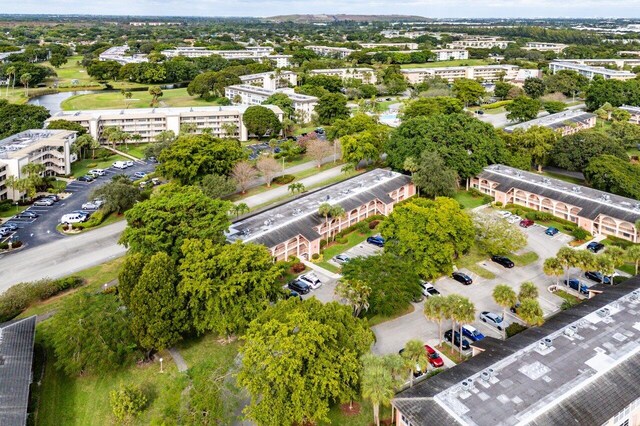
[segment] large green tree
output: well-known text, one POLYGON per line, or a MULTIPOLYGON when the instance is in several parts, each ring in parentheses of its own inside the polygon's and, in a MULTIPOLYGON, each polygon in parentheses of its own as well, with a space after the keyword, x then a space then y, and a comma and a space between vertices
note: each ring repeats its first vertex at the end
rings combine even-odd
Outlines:
POLYGON ((619 141, 614 139, 607 135, 597 131, 590 130, 588 131, 582 131, 562 138, 559 142, 555 144, 549 156, 552 163, 558 167, 571 171, 583 171, 592 159, 602 155, 607 155, 616 157, 620 159, 628 160, 628 156, 619 141))
POLYGON ((262 104, 265 105, 276 105, 284 112, 286 117, 290 118, 294 118, 294 111, 293 102, 291 98, 284 93, 277 92, 267 98, 262 104))
POLYGON ((528 152, 532 160, 537 166, 539 172, 542 172, 542 168, 547 164, 550 153, 561 138, 556 131, 547 127, 539 126, 532 126, 526 130, 516 129, 512 134, 517 143, 528 152))
POLYGON ((425 278, 434 278, 444 274, 450 274, 453 270, 453 261, 465 252, 472 246, 475 232, 471 218, 461 210, 460 205, 453 199, 442 197, 438 197, 434 200, 418 199, 412 199, 403 204, 396 206, 393 211, 381 226, 381 233, 386 240, 385 251, 395 254, 412 262, 416 271, 425 278))
POLYGON ((271 109, 258 105, 254 105, 246 109, 243 115, 243 122, 247 130, 248 134, 260 137, 267 135, 274 137, 279 133, 282 127, 281 123, 275 113, 271 109))
POLYGON ((227 214, 230 208, 230 202, 210 198, 203 194, 199 188, 173 185, 168 185, 161 187, 147 200, 136 204, 133 208, 127 211, 125 215, 129 224, 123 233, 120 241, 133 252, 138 252, 148 255, 152 255, 159 251, 163 251, 175 256, 179 256, 181 252, 181 247, 184 240, 190 238, 209 239, 221 245, 225 240, 224 232, 228 229, 230 224, 227 214))
POLYGON ((593 158, 589 161, 588 165, 583 171, 585 177, 588 183, 593 187, 600 190, 635 199, 640 199, 640 166, 631 163, 626 159, 619 158, 618 156, 606 155, 602 155, 593 158))
POLYGON ((204 134, 183 134, 161 152, 158 159, 160 163, 157 169, 159 173, 168 178, 177 179, 182 185, 190 185, 201 179, 206 175, 211 174, 228 175, 235 163, 247 157, 239 141, 230 139, 220 139, 204 134))
POLYGON ((121 214, 132 207, 140 198, 140 191, 132 184, 130 180, 120 179, 115 179, 110 182, 94 190, 92 194, 92 198, 102 199, 104 202, 103 209, 108 212, 116 212, 117 214, 121 214))
POLYGON ((494 215, 478 213, 473 216, 473 221, 477 243, 482 250, 492 255, 503 255, 520 250, 526 246, 527 240, 526 234, 521 231, 518 226, 507 222, 507 221, 494 215))
POLYGON ((237 380, 251 394, 251 403, 244 409, 247 417, 258 424, 278 426, 323 421, 328 421, 327 415, 331 404, 336 401, 345 402, 354 398, 358 389, 361 367, 360 357, 369 350, 374 337, 365 322, 353 317, 349 307, 334 302, 323 304, 314 298, 301 302, 292 298, 278 303, 265 311, 251 323, 244 337, 244 344, 241 348, 242 366, 237 380))
POLYGON ((484 96, 486 96, 485 88, 479 82, 475 80, 464 78, 454 80, 452 89, 456 97, 466 106, 474 104, 479 104, 484 96))
POLYGON ((320 97, 314 111, 317 115, 320 123, 330 125, 339 119, 345 119, 350 116, 350 112, 347 106, 347 100, 341 93, 329 93, 320 97))
POLYGON ((52 120, 47 123, 47 129, 54 129, 69 130, 76 131, 78 136, 84 135, 86 132, 86 130, 81 124, 63 119, 55 119, 57 120, 52 120))
POLYGON ((530 77, 525 79, 524 85, 523 87, 526 94, 533 99, 537 99, 544 95, 546 87, 544 82, 541 78, 530 77))
POLYGON ((413 182, 423 195, 432 198, 439 196, 453 196, 458 186, 458 177, 456 171, 448 167, 440 155, 436 152, 423 151, 412 176, 413 182))
POLYGON ((462 113, 464 105, 459 99, 449 97, 437 96, 439 97, 427 98, 421 98, 410 102, 404 107, 403 114, 403 119, 407 119, 422 116, 427 116, 435 114, 443 114, 462 113))
POLYGON ((0 99, 0 139, 8 137, 20 132, 30 129, 38 129, 43 127, 44 122, 50 115, 48 110, 41 106, 26 104, 22 105, 9 103, 4 99, 0 99))
POLYGON ((539 100, 530 98, 526 96, 520 96, 504 107, 508 111, 507 119, 520 122, 532 120, 536 118, 542 106, 541 102, 539 100))

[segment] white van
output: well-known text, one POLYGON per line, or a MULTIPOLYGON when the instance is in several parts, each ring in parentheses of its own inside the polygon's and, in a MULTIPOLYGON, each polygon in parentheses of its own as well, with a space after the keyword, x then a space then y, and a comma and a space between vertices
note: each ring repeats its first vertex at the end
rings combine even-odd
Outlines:
POLYGON ((117 161, 112 164, 112 167, 119 169, 124 169, 128 167, 127 163, 124 161, 117 161))
POLYGON ((85 215, 80 214, 76 213, 72 213, 70 214, 66 214, 61 217, 60 222, 61 224, 65 224, 80 223, 86 220, 87 216, 85 215))

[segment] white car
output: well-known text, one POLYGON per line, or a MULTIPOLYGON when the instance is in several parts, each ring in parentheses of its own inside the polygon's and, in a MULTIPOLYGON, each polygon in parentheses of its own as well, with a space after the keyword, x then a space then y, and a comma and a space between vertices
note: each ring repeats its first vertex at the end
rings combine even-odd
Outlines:
POLYGON ((512 215, 511 212, 503 210, 501 210, 497 212, 499 216, 505 219, 509 218, 512 215))
POLYGON ((134 166, 134 162, 130 160, 126 160, 128 161, 125 161, 126 167, 132 167, 134 166))
POLYGON ((128 167, 127 163, 124 161, 117 161, 112 164, 112 167, 119 169, 124 169, 128 167))
POLYGON ((72 213, 70 214, 66 214, 61 217, 60 222, 62 224, 67 224, 80 223, 86 221, 87 217, 87 216, 82 214, 76 213, 72 213))
POLYGON ((320 287, 322 284, 321 280, 319 279, 315 273, 311 272, 310 273, 304 274, 298 277, 298 281, 299 280, 309 285, 312 289, 316 289, 320 287))
POLYGON ((54 203, 55 202, 51 199, 47 198, 43 198, 39 200, 38 200, 33 203, 34 206, 52 206, 54 203))
POLYGON ((522 219, 520 216, 515 215, 511 215, 507 220, 508 222, 513 224, 518 223, 523 220, 522 219))
POLYGON ((484 322, 496 328, 501 331, 506 329, 509 324, 499 315, 492 312, 487 311, 483 311, 480 315, 480 319, 484 322))
POLYGON ((104 203, 104 200, 96 199, 83 204, 82 204, 81 208, 84 210, 96 210, 100 208, 104 203))
POLYGON ((421 280, 420 284, 422 288, 422 294, 426 297, 440 295, 440 292, 433 286, 431 282, 429 282, 421 280))
POLYGON ((95 177, 101 176, 105 176, 106 173, 105 170, 101 169, 92 169, 87 173, 95 177))

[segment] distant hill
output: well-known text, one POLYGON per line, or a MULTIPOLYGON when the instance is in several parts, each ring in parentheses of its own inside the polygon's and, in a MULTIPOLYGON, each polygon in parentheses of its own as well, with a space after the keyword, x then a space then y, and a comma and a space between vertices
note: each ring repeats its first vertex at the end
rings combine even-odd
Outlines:
POLYGON ((334 15, 320 14, 307 14, 303 15, 281 15, 265 18, 270 21, 279 22, 314 23, 326 23, 344 21, 355 21, 359 22, 376 21, 382 21, 386 22, 395 21, 424 21, 428 19, 422 16, 406 15, 361 15, 339 14, 334 15))

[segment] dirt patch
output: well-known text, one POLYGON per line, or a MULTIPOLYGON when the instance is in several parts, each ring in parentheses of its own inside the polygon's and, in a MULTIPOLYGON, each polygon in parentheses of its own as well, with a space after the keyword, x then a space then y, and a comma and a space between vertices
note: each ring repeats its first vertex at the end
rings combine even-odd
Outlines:
POLYGON ((359 403, 355 402, 351 404, 348 403, 340 405, 340 409, 343 415, 348 416, 352 416, 360 414, 361 410, 361 407, 359 403))

